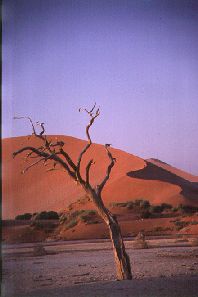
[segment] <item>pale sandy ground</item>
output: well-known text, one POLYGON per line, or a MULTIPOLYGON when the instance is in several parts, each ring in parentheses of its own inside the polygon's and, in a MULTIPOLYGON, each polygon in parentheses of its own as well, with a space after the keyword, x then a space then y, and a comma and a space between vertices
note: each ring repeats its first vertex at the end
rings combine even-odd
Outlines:
POLYGON ((33 244, 23 244, 3 246, 3 270, 2 297, 60 297, 121 297, 162 297, 198 297, 198 247, 188 247, 185 242, 175 243, 179 246, 172 246, 174 242, 170 240, 163 240, 155 241, 153 240, 149 243, 154 247, 142 250, 133 250, 131 241, 126 241, 127 250, 130 256, 131 260, 133 275, 134 280, 120 282, 116 281, 113 256, 110 242, 106 241, 86 242, 87 241, 71 242, 60 242, 55 244, 51 243, 45 244, 46 249, 49 254, 44 256, 33 256, 33 244), (162 247, 155 247, 160 244, 162 247))

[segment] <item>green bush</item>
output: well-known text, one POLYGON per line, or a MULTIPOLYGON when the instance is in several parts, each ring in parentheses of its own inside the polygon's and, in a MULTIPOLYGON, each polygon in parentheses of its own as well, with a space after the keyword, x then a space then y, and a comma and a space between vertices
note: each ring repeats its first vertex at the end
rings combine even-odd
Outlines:
POLYGON ((163 207, 160 205, 155 205, 150 207, 150 211, 153 213, 161 213, 163 211, 163 207))
POLYGON ((114 202, 110 204, 110 206, 115 207, 126 207, 128 209, 141 208, 146 209, 150 207, 150 204, 148 200, 138 199, 134 200, 136 201, 119 202, 114 202))
POLYGON ((87 215, 88 215, 92 216, 97 214, 98 213, 94 210, 84 210, 84 214, 87 215))
POLYGON ((68 229, 72 228, 77 225, 77 221, 74 217, 73 219, 69 221, 66 225, 67 230, 68 229))
POLYGON ((125 207, 130 208, 131 205, 133 205, 133 202, 129 202, 131 201, 127 202, 114 202, 109 205, 112 207, 125 207))
POLYGON ((14 218, 16 219, 14 220, 30 220, 32 218, 32 214, 30 213, 24 213, 26 214, 18 215, 14 218))
POLYGON ((134 205, 140 207, 140 203, 141 204, 143 200, 141 199, 137 199, 134 201, 134 205))
POLYGON ((147 200, 140 200, 140 205, 139 203, 140 208, 147 209, 150 207, 150 202, 147 200))
POLYGON ((190 225, 197 225, 198 223, 198 221, 192 221, 191 220, 190 225))
POLYGON ((72 213, 66 215, 65 213, 60 219, 61 223, 65 223, 66 228, 68 229, 73 227, 78 224, 79 219, 84 222, 88 224, 95 224, 99 222, 96 220, 94 220, 97 213, 95 210, 77 210, 72 213))
POLYGON ((54 220, 58 220, 59 218, 59 216, 57 212, 53 211, 50 211, 46 212, 48 211, 45 211, 41 212, 36 215, 36 219, 39 220, 49 220, 53 219, 54 220))
POLYGON ((42 222, 38 221, 34 220, 36 221, 32 221, 30 225, 30 226, 37 230, 40 230, 45 228, 44 224, 42 222))
POLYGON ((172 205, 167 203, 162 203, 161 206, 163 210, 167 209, 168 210, 172 209, 172 205))
POLYGON ((146 219, 151 217, 152 215, 150 211, 148 210, 146 210, 142 212, 140 216, 142 217, 140 218, 146 219))
POLYGON ((91 222, 94 216, 95 218, 96 214, 96 211, 94 210, 85 210, 80 214, 80 218, 83 222, 87 223, 91 223, 91 222))
POLYGON ((133 209, 134 208, 134 204, 132 200, 131 202, 127 202, 126 206, 128 210, 129 209, 133 209))
POLYGON ((172 210, 173 212, 177 212, 178 211, 178 207, 173 207, 172 210))
POLYGON ((177 229, 178 231, 189 225, 189 222, 183 221, 175 221, 174 223, 176 227, 176 231, 177 229))
POLYGON ((184 213, 191 213, 189 214, 193 213, 198 212, 198 207, 194 207, 189 205, 184 205, 180 204, 178 207, 179 211, 180 210, 184 213))
MULTIPOLYGON (((172 205, 165 203, 163 203, 159 205, 151 205, 150 207, 150 211, 154 213, 160 213, 164 211, 165 210, 170 210, 172 209, 172 205)), ((176 209, 173 211, 177 211, 176 209)))

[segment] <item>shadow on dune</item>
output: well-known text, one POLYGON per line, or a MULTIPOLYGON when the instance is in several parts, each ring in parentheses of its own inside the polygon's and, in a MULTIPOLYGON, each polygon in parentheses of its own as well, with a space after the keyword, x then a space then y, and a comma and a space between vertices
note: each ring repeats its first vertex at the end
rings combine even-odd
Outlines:
POLYGON ((147 166, 137 171, 132 171, 127 173, 127 176, 140 179, 149 180, 158 180, 163 182, 167 182, 181 187, 181 194, 183 194, 187 199, 196 200, 197 200, 198 203, 198 183, 196 182, 191 182, 179 176, 153 164, 147 161, 146 160, 147 166))

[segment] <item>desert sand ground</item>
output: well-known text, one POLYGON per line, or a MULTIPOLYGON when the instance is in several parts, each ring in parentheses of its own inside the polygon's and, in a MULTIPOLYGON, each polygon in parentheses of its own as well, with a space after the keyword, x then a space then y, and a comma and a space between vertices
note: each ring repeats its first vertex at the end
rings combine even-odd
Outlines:
POLYGON ((2 250, 3 256, 3 270, 2 297, 46 297, 50 296, 73 297, 118 297, 122 296, 127 297, 166 297, 198 297, 198 247, 191 247, 184 242, 171 239, 148 240, 150 248, 146 249, 132 249, 132 241, 126 239, 126 246, 131 260, 133 276, 133 280, 118 282, 116 278, 113 255, 111 248, 111 244, 108 240, 43 243, 48 254, 41 256, 34 256, 33 249, 36 244, 26 244, 4 245, 2 250))

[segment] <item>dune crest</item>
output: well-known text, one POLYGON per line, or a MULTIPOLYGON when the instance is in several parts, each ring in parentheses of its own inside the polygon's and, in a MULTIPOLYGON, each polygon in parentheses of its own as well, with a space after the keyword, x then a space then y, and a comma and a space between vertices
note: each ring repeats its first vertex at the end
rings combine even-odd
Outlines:
MULTIPOLYGON (((84 191, 74 181, 70 179, 66 173, 61 170, 46 172, 46 168, 41 164, 31 169, 25 174, 20 173, 25 168, 24 155, 17 156, 13 161, 12 154, 15 150, 27 145, 39 145, 39 140, 32 137, 28 140, 27 136, 20 137, 8 138, 2 140, 2 155, 3 199, 2 203, 3 209, 3 219, 13 219, 16 215, 28 212, 32 213, 47 210, 60 211, 64 209, 71 203, 76 201, 84 195, 84 191)), ((131 154, 112 148, 113 155, 116 159, 116 163, 114 167, 110 178, 103 193, 105 204, 117 201, 126 201, 136 199, 147 199, 154 203, 166 202, 175 205, 180 203, 198 205, 198 199, 193 199, 193 203, 182 191, 181 185, 175 184, 158 179, 148 180, 143 178, 130 176, 129 173, 144 170, 148 164, 145 160, 131 154)), ((95 164, 92 169, 91 182, 95 185, 101 181, 105 174, 109 162, 104 147, 98 144, 93 144, 82 163, 82 173, 86 164, 91 158, 94 158, 95 164)), ((85 144, 87 142, 70 136, 55 136, 53 135, 48 137, 52 140, 56 138, 65 142, 64 148, 72 157, 76 161, 79 153, 85 144)), ((189 180, 188 186, 191 186, 191 180, 189 180)))

